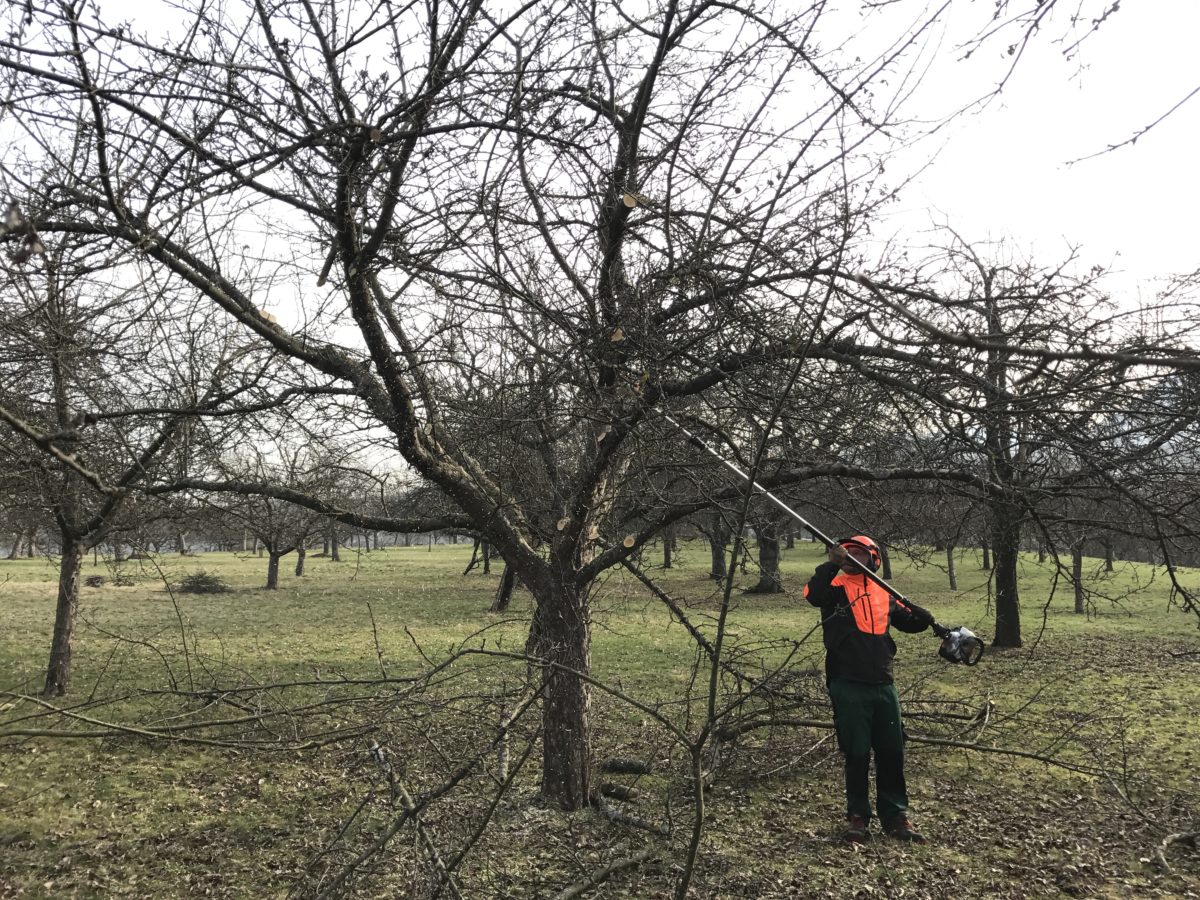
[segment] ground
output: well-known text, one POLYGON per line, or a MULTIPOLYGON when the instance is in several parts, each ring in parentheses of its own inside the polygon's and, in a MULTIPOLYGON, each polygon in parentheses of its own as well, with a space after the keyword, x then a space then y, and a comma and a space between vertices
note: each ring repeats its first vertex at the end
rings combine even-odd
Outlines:
MULTIPOLYGON (((610 863, 647 851, 646 861, 586 890, 589 897, 672 897, 694 818, 686 756, 659 719, 692 736, 702 722, 707 675, 685 630, 632 578, 613 575, 594 595, 594 714, 596 757, 645 760, 649 775, 597 774, 597 781, 633 786, 639 795, 607 807, 637 821, 547 808, 537 797, 536 706, 519 715, 502 743, 498 725, 526 702, 527 664, 504 655, 522 653, 530 606, 521 592, 503 617, 486 612, 499 573, 462 575, 470 547, 442 545, 345 554, 342 563, 310 557, 305 577, 284 576, 281 591, 262 591, 266 560, 222 554, 158 558, 122 566, 134 584, 118 587, 103 559, 89 561, 84 575, 103 574, 107 584, 83 590, 72 693, 58 702, 74 719, 35 705, 52 631, 54 560, 0 561, 4 612, 0 646, 0 869, 0 897, 264 897, 344 892, 360 897, 429 897, 439 883, 425 839, 445 864, 458 862, 456 887, 464 897, 549 897, 610 863), (195 596, 164 588, 201 569, 219 575, 236 590, 195 596), (409 681, 454 652, 472 651, 431 678, 409 681), (421 804, 419 832, 404 817, 405 795, 421 804)), ((1157 852, 1167 835, 1199 827, 1195 777, 1200 735, 1192 717, 1200 696, 1200 637, 1194 616, 1169 605, 1162 572, 1122 563, 1112 575, 1090 560, 1091 609, 1079 617, 1067 592, 1050 596, 1051 570, 1027 558, 1021 578, 1026 648, 988 654, 975 669, 944 663, 930 635, 898 635, 897 677, 912 737, 908 767, 914 819, 932 842, 913 848, 879 837, 860 849, 837 842, 842 809, 839 761, 827 722, 814 613, 798 595, 820 549, 805 543, 784 554, 785 595, 734 595, 728 646, 738 668, 760 675, 784 663, 781 691, 771 704, 745 695, 736 715, 814 722, 752 729, 705 762, 719 765, 705 804, 705 829, 691 897, 1200 897, 1200 853, 1182 841, 1157 852), (1040 759, 946 746, 950 742, 1031 754, 1040 759)), ((937 567, 908 563, 898 568, 895 582, 948 623, 990 634, 987 575, 970 552, 960 561, 960 592, 949 592, 937 567)), ((706 634, 713 635, 719 596, 706 576, 707 548, 685 544, 672 571, 650 570, 706 634)), ((737 683, 727 678, 723 700, 737 699, 737 683)))

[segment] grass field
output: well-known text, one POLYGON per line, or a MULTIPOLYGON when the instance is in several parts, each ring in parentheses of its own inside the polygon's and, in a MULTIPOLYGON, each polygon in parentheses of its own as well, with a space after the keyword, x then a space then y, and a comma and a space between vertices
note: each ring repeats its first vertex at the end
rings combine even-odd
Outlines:
MULTIPOLYGON (((640 711, 601 689, 593 703, 596 758, 638 758, 653 764, 649 776, 596 776, 636 787, 639 798, 610 806, 671 834, 656 833, 593 811, 566 814, 537 803, 537 765, 535 709, 516 719, 507 748, 511 787, 491 808, 505 772, 498 761, 497 726, 522 698, 526 664, 496 656, 466 656, 428 680, 406 682, 457 649, 521 653, 527 628, 530 598, 520 591, 504 617, 486 612, 499 575, 461 574, 471 548, 463 545, 345 553, 342 563, 311 557, 304 578, 281 575, 281 591, 262 591, 266 561, 217 553, 124 564, 134 584, 83 589, 71 694, 60 702, 71 718, 36 705, 50 640, 56 573, 52 559, 0 563, 0 810, 0 897, 267 897, 318 892, 382 839, 403 808, 396 784, 420 801, 470 759, 470 774, 422 810, 420 832, 405 824, 344 883, 354 897, 425 897, 434 883, 425 837, 449 860, 492 818, 457 870, 462 897, 548 897, 612 861, 647 850, 647 861, 587 890, 591 897, 670 897, 691 827, 686 760, 654 717, 662 715, 689 734, 697 729, 706 677, 694 678, 697 653, 687 632, 633 578, 613 575, 594 594, 593 665, 599 681, 646 704, 640 711), (231 593, 189 596, 164 587, 202 568, 235 586, 231 593)), ((1200 644, 1195 618, 1168 605, 1166 578, 1147 567, 1121 564, 1108 576, 1091 560, 1093 597, 1088 616, 1075 615, 1067 584, 1050 599, 1052 571, 1028 558, 1021 582, 1026 648, 989 655, 974 669, 942 663, 932 636, 900 634, 897 676, 911 735, 1039 755, 1048 761, 929 743, 910 744, 909 781, 914 817, 932 843, 918 849, 878 839, 860 849, 838 844, 842 805, 840 762, 827 729, 784 726, 754 729, 721 751, 719 775, 707 797, 705 834, 693 897, 1200 897, 1200 854, 1180 841, 1155 854, 1168 834, 1196 831, 1200 644)), ((728 626, 735 665, 761 674, 789 653, 788 710, 748 704, 762 716, 826 719, 818 635, 795 647, 817 621, 798 593, 821 553, 807 543, 784 553, 787 595, 736 595, 728 626)), ((935 566, 899 565, 895 583, 947 622, 990 634, 986 573, 970 552, 961 559, 957 594, 935 566)), ((710 635, 720 596, 706 576, 707 550, 685 545, 674 569, 652 573, 710 635)), ((84 575, 113 573, 89 559, 84 575)))

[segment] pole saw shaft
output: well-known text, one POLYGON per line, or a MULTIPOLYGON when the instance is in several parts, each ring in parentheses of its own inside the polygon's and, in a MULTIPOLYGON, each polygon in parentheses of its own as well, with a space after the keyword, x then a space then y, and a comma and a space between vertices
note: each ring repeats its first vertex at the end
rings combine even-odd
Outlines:
MULTIPOLYGON (((982 656, 984 647, 983 642, 964 626, 951 629, 938 625, 930 613, 915 604, 853 556, 848 555, 844 558, 853 564, 868 579, 885 590, 900 603, 912 612, 927 617, 933 631, 943 642, 938 654, 951 662, 962 662, 969 666, 977 664, 982 656)), ((740 468, 726 459, 722 455, 668 414, 657 408, 658 413, 685 436, 690 443, 706 452, 779 509, 809 531, 828 548, 834 546, 837 542, 825 534, 740 468)))
MULTIPOLYGON (((792 508, 755 480, 746 472, 726 459, 704 441, 671 416, 658 409, 664 419, 685 435, 691 444, 705 451, 779 509, 809 531, 828 548, 833 546, 838 542, 822 532, 792 508)), ((909 601, 904 595, 852 556, 847 557, 868 579, 888 591, 892 596, 908 605, 909 601)))

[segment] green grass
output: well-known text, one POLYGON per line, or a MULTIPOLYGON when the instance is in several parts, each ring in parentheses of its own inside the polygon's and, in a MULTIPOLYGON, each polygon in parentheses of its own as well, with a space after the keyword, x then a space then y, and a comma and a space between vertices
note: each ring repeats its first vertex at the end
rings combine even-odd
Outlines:
MULTIPOLYGON (((459 646, 522 652, 531 604, 522 591, 503 617, 487 612, 499 573, 461 575, 471 548, 461 545, 346 552, 342 563, 310 557, 304 579, 293 578, 286 558, 279 592, 262 591, 266 560, 221 554, 124 564, 134 586, 83 588, 70 705, 101 721, 157 726, 269 713, 263 725, 211 726, 188 734, 273 742, 239 749, 121 738, 0 737, 0 896, 280 896, 331 873, 374 838, 395 813, 365 746, 378 739, 413 792, 432 787, 495 734, 495 724, 526 676, 523 663, 479 658, 464 659, 417 693, 396 684, 340 686, 338 680, 414 675, 459 646), (330 683, 234 696, 216 704, 160 693, 292 681, 330 683), (163 588, 202 568, 235 587, 226 594, 185 595, 163 588), (305 739, 351 726, 372 732, 310 750, 285 749, 305 739), (338 701, 303 716, 295 707, 325 700, 338 701)), ((878 841, 857 852, 834 842, 842 805, 838 759, 826 730, 785 728, 753 730, 725 752, 721 777, 713 790, 694 896, 1188 896, 1200 868, 1184 848, 1171 851, 1172 874, 1143 861, 1167 832, 1194 828, 1197 809, 1192 783, 1200 742, 1194 723, 1200 643, 1194 618, 1169 605, 1165 576, 1127 563, 1108 576, 1089 560, 1092 608, 1079 617, 1066 583, 1051 597, 1052 571, 1028 558, 1021 579, 1025 649, 987 655, 975 669, 944 664, 930 635, 898 635, 897 679, 914 733, 1032 751, 1107 774, 1098 778, 1032 760, 914 744, 908 768, 915 816, 934 843, 916 850, 878 841), (986 723, 929 718, 930 710, 979 710, 991 703, 986 723)), ((654 761, 654 774, 634 780, 643 798, 624 810, 659 824, 674 816, 674 836, 662 839, 589 813, 563 814, 536 804, 536 751, 461 872, 464 896, 550 896, 585 872, 651 843, 654 861, 593 891, 593 896, 669 896, 691 818, 682 755, 650 715, 596 691, 593 710, 597 757, 632 756, 654 761)), ((684 629, 633 579, 613 573, 593 595, 593 673, 694 734, 706 675, 694 679, 695 647, 684 629)), ((4 608, 0 638, 0 684, 17 695, 40 689, 50 638, 57 573, 52 560, 0 562, 4 608)), ((798 591, 822 553, 807 543, 784 555, 786 594, 766 597, 734 593, 729 650, 744 669, 770 670, 817 621, 798 591)), ((959 563, 960 592, 952 593, 935 565, 897 565, 896 584, 942 620, 990 635, 987 576, 968 552, 959 563)), ((490 756, 458 790, 430 808, 424 818, 448 855, 464 840, 488 803, 490 756)), ((707 549, 686 544, 673 570, 654 574, 708 634, 713 633, 721 592, 706 576, 707 549)), ((400 832, 375 872, 354 884, 358 896, 421 896, 429 874, 411 829, 400 832)), ((0 716, 0 731, 90 729, 98 726, 30 716, 32 702, 12 698, 0 716)), ((802 717, 827 717, 820 679, 800 675, 792 684, 802 717)), ((821 663, 819 634, 795 651, 789 667, 798 674, 821 663)), ((83 575, 110 573, 89 559, 83 575)), ((535 715, 516 730, 532 739, 535 715)))

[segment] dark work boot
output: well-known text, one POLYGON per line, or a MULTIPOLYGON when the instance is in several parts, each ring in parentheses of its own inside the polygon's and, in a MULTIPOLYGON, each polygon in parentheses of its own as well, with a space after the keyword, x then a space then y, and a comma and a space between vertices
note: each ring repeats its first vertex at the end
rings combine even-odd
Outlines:
POLYGON ((927 843, 926 838, 917 831, 906 815, 901 814, 887 822, 884 828, 886 834, 896 839, 921 844, 927 843))
POLYGON ((869 824, 868 820, 860 816, 855 815, 848 817, 846 829, 842 832, 842 840, 848 843, 862 844, 869 840, 869 824))

